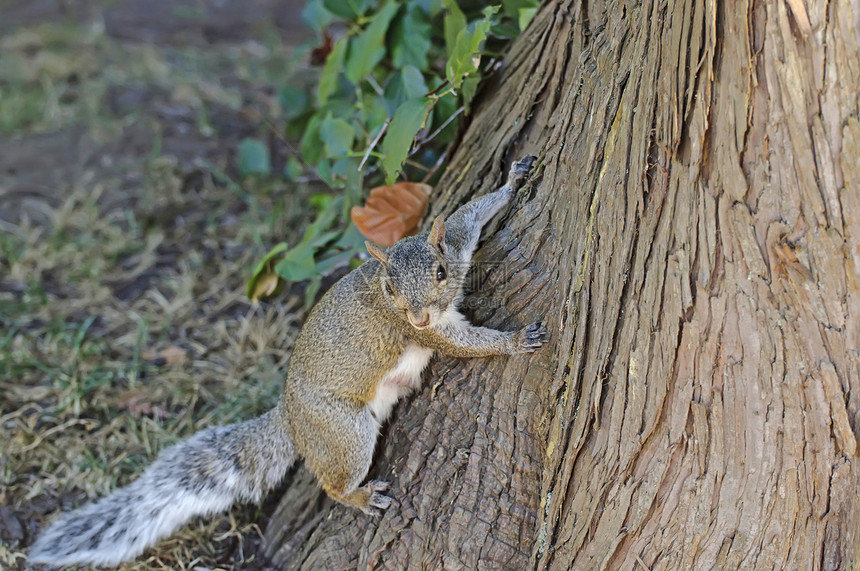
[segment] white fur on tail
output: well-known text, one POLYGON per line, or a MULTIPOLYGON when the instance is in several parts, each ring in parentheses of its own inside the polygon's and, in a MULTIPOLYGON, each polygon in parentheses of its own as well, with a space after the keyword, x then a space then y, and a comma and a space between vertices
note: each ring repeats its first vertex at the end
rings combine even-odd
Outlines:
POLYGON ((272 411, 258 418, 229 426, 209 428, 165 450, 138 480, 93 504, 89 504, 58 519, 46 529, 31 548, 29 558, 30 562, 51 564, 56 566, 77 564, 114 565, 138 555, 158 540, 167 536, 194 516, 226 510, 238 499, 259 500, 264 492, 277 485, 294 461, 296 454, 289 440, 279 427, 272 411))

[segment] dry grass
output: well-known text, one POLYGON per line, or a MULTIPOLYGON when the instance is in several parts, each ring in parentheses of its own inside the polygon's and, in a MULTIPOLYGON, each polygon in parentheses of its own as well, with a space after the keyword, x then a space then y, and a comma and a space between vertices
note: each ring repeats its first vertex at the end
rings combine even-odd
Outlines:
MULTIPOLYGON (((229 47, 215 54, 200 50, 118 45, 95 24, 30 27, 2 40, 0 127, 7 164, 15 151, 22 157, 0 182, 0 443, 0 568, 26 568, 26 550, 40 528, 59 512, 101 496, 134 478, 165 447, 209 424, 225 424, 257 415, 275 403, 299 319, 300 296, 287 295, 266 306, 252 307, 244 298, 244 284, 253 263, 274 239, 295 239, 307 216, 304 205, 308 189, 281 189, 276 181, 229 182, 230 152, 243 131, 256 129, 253 119, 274 109, 262 69, 277 69, 285 55, 276 49, 229 47), (224 113, 235 119, 236 128, 217 126, 224 113), (177 132, 177 116, 188 126, 177 132)), ((257 568, 260 506, 244 505, 223 516, 196 520, 123 569, 257 568)))

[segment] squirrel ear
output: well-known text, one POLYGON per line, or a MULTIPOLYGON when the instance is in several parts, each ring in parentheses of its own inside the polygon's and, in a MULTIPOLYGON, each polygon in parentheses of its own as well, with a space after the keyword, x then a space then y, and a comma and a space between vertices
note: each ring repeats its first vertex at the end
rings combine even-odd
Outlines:
POLYGON ((443 255, 446 253, 446 246, 445 241, 446 229, 445 222, 442 216, 437 216, 433 224, 429 234, 428 241, 431 244, 437 246, 443 255))
POLYGON ((365 245, 367 250, 370 255, 376 259, 387 269, 388 265, 388 257, 386 252, 382 249, 369 241, 365 241, 365 245))

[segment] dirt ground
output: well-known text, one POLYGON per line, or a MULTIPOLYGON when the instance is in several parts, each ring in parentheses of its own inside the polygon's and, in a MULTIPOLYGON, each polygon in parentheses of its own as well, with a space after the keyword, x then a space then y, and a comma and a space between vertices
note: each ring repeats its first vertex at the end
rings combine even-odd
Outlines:
MULTIPOLYGON (((287 184, 281 176, 243 181, 235 171, 235 151, 240 139, 251 135, 269 141, 277 173, 291 147, 281 136, 277 91, 294 65, 291 53, 306 36, 299 23, 300 3, 254 0, 239 2, 152 0, 107 1, 17 0, 5 3, 0 24, 0 298, 0 526, 0 569, 26 569, 26 548, 49 519, 134 478, 165 447, 209 424, 225 424, 257 415, 274 404, 301 314, 301 291, 255 307, 245 299, 244 286, 254 263, 275 241, 296 239, 308 217, 308 187, 287 184)), ((123 569, 261 569, 260 530, 273 506, 242 505, 221 516, 198 519, 123 569)))

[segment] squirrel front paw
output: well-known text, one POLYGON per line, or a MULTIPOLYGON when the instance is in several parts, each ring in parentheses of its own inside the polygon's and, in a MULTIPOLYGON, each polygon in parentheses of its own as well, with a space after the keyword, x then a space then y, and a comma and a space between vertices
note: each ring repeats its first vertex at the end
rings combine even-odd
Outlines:
POLYGON ((508 182, 512 190, 518 190, 524 183, 533 165, 536 160, 536 156, 529 155, 517 161, 512 165, 508 182))
POLYGON ((516 345, 518 352, 525 353, 533 352, 547 342, 548 338, 546 329, 542 322, 538 321, 529 325, 517 332, 515 339, 516 345))

